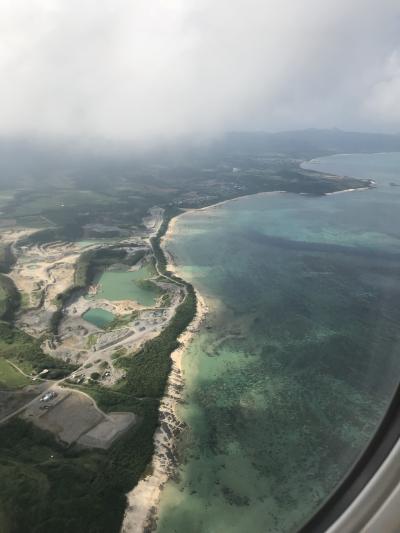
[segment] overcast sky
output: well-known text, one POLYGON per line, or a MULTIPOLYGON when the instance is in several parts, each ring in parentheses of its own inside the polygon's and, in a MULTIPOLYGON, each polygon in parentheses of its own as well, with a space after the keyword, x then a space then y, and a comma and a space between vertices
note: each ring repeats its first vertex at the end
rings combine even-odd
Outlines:
POLYGON ((64 135, 110 138, 114 140, 140 140, 189 134, 212 135, 228 130, 278 130, 308 127, 338 127, 355 130, 400 131, 400 0, 0 0, 0 134, 23 134, 45 136, 64 135))

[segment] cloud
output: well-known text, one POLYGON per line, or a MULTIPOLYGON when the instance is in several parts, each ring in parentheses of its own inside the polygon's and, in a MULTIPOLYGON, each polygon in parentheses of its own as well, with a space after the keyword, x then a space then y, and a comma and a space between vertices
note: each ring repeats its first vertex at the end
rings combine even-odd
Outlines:
POLYGON ((375 83, 365 101, 365 111, 373 117, 377 121, 395 125, 398 128, 400 124, 400 49, 394 51, 388 58, 385 64, 383 72, 383 78, 375 83))
POLYGON ((270 130, 312 126, 356 128, 400 129, 398 50, 400 43, 399 19, 400 7, 397 0, 302 0, 112 0, 2 0, 0 6, 0 133, 16 135, 99 137, 117 140, 143 140, 174 137, 189 134, 212 135, 230 129, 259 129, 270 130))

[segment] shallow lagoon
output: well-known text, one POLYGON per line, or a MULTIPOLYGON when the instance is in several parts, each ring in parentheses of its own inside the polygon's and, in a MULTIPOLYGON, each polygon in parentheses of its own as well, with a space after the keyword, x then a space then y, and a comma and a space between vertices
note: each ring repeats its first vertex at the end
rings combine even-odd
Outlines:
POLYGON ((389 184, 399 178, 400 154, 378 155, 335 156, 310 163, 307 168, 376 179, 378 189, 316 197, 281 194, 245 198, 202 211, 187 213, 178 220, 175 235, 168 245, 185 277, 193 282, 207 298, 211 308, 207 323, 184 357, 185 401, 179 412, 188 425, 179 442, 181 464, 175 480, 169 482, 162 496, 158 532, 163 533, 189 531, 196 533, 263 531, 279 532, 294 531, 304 522, 336 486, 370 438, 384 412, 400 376, 400 272, 400 189, 389 184))

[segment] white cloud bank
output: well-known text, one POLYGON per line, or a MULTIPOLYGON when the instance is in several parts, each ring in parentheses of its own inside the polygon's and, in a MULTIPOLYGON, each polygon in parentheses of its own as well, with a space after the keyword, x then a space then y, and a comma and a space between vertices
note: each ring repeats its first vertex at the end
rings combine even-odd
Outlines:
POLYGON ((195 133, 205 135, 227 130, 270 130, 306 127, 338 127, 357 129, 400 130, 400 2, 395 0, 54 0, 1 0, 0 5, 0 134, 23 134, 44 136, 69 135, 135 140, 169 137, 195 133))
POLYGON ((400 124, 400 48, 392 53, 386 62, 383 72, 383 79, 379 79, 373 86, 365 103, 365 111, 383 123, 392 124, 397 128, 400 124))

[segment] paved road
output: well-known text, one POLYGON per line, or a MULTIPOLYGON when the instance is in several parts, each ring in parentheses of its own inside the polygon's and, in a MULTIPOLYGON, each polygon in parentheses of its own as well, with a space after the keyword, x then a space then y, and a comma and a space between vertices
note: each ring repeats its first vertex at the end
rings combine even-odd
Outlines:
MULTIPOLYGON (((41 396, 51 389, 61 385, 66 380, 72 377, 83 369, 84 365, 81 365, 80 367, 67 376, 55 382, 49 382, 47 387, 42 390, 41 393, 24 405, 1 419, 0 420, 0 424, 4 423, 21 413, 31 405, 32 405, 39 400, 41 396)), ((158 275, 166 280, 184 288, 185 298, 187 294, 187 289, 185 283, 180 282, 165 274, 160 272, 158 262, 151 239, 148 240, 155 259, 155 268, 158 275)), ((86 396, 92 403, 97 411, 107 418, 108 418, 107 414, 102 411, 98 406, 96 402, 89 394, 74 388, 63 387, 63 390, 68 390, 86 396)), ((7 360, 15 369, 25 376, 31 379, 33 378, 25 373, 16 365, 10 361, 7 360)), ((155 232, 150 236, 154 237, 157 233, 162 222, 161 220, 155 232)), ((145 401, 150 398, 138 397, 134 399, 141 401, 145 401)), ((44 382, 48 380, 40 378, 36 378, 44 382)), ((175 309, 180 304, 176 303, 175 309)))

